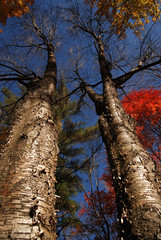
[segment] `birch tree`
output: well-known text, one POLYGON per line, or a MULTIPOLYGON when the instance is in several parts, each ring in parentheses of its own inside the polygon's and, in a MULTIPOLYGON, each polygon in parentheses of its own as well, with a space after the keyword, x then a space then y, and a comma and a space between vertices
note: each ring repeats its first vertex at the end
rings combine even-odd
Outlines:
POLYGON ((135 131, 135 120, 125 112, 118 96, 118 89, 120 88, 137 74, 160 64, 161 60, 158 52, 154 55, 145 55, 141 65, 139 64, 142 59, 137 58, 138 64, 127 71, 123 69, 119 63, 123 59, 127 62, 130 57, 125 54, 121 56, 122 51, 117 47, 123 43, 115 36, 115 32, 110 30, 110 22, 105 21, 99 14, 98 17, 92 9, 82 8, 81 4, 73 4, 69 10, 68 22, 73 25, 72 31, 82 38, 89 37, 89 45, 92 51, 97 58, 97 62, 99 67, 100 79, 94 82, 88 75, 88 82, 84 79, 82 74, 83 70, 79 67, 79 63, 76 64, 75 73, 75 79, 81 83, 89 97, 95 106, 96 112, 99 118, 99 127, 107 152, 114 183, 120 228, 120 239, 132 240, 133 239, 159 239, 161 235, 160 231, 161 215, 160 174, 154 162, 139 140, 135 131), (99 86, 99 90, 94 91, 94 89, 99 86), (123 74, 116 70, 121 70, 123 74))
POLYGON ((34 42, 26 44, 26 39, 18 43, 15 42, 7 46, 16 57, 16 48, 29 49, 36 48, 38 52, 42 46, 47 55, 47 62, 44 72, 41 77, 29 68, 26 63, 20 61, 21 55, 16 64, 16 59, 7 58, 5 61, 2 57, 0 63, 1 69, 0 81, 17 81, 26 87, 26 92, 21 100, 18 102, 14 112, 10 131, 8 135, 7 141, 3 148, 1 153, 0 180, 0 239, 56 239, 56 225, 55 198, 55 175, 58 151, 57 142, 57 128, 53 120, 51 105, 53 94, 54 94, 57 80, 57 70, 54 46, 54 29, 50 35, 50 39, 44 33, 33 14, 30 12, 25 26, 32 34, 34 42))

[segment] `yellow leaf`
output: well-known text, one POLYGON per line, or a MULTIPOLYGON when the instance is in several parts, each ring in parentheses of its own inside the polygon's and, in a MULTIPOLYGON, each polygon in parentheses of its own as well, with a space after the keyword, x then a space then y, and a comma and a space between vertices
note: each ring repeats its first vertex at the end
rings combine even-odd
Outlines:
POLYGON ((103 16, 107 19, 110 24, 111 22, 112 29, 116 31, 120 37, 125 37, 126 35, 125 33, 128 28, 133 29, 134 33, 140 36, 141 32, 144 28, 145 24, 149 23, 149 18, 150 18, 154 21, 155 21, 160 18, 161 12, 161 1, 159 0, 128 0, 130 1, 124 0, 85 0, 85 3, 90 4, 91 7, 95 7, 96 9, 96 14, 102 15, 103 16))

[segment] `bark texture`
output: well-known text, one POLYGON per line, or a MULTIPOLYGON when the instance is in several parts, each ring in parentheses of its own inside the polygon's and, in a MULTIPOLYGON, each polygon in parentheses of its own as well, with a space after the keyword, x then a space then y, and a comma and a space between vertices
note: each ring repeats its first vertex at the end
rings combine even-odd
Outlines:
POLYGON ((110 73, 110 65, 105 56, 103 45, 100 38, 97 39, 100 69, 103 85, 103 92, 102 96, 98 95, 90 88, 86 84, 85 89, 92 101, 95 103, 96 111, 99 116, 99 125, 103 140, 106 147, 116 193, 116 197, 118 212, 118 217, 120 225, 120 240, 144 240, 161 239, 161 185, 161 177, 156 165, 149 155, 145 150, 139 140, 135 132, 135 124, 133 119, 125 113, 121 103, 117 94, 117 89, 118 82, 114 82, 110 73))
POLYGON ((143 147, 135 133, 133 120, 126 114, 122 108, 113 84, 108 82, 106 85, 106 92, 105 96, 106 100, 105 111, 99 118, 99 124, 103 139, 107 150, 112 173, 115 188, 118 211, 118 216, 121 228, 120 231, 120 238, 125 240, 142 239, 160 239, 161 209, 160 181, 161 179, 155 164, 143 147))
POLYGON ((55 206, 55 192, 54 188, 57 157, 58 150, 57 145, 57 133, 56 128, 52 119, 51 102, 51 98, 55 90, 56 78, 56 65, 53 51, 49 51, 48 62, 44 76, 42 79, 34 79, 30 85, 29 89, 21 104, 19 106, 14 115, 13 123, 6 143, 1 154, 0 177, 0 239, 42 239, 47 240, 56 239, 56 222, 54 206, 55 206))

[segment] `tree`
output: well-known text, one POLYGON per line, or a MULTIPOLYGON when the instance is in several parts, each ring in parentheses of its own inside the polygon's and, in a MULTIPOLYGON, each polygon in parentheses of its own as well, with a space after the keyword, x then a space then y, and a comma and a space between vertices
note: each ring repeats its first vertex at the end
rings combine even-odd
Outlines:
MULTIPOLYGON (((57 30, 57 14, 51 14, 51 9, 47 11, 44 4, 44 14, 38 17, 41 12, 40 7, 36 13, 36 19, 32 14, 35 10, 24 18, 24 32, 25 39, 15 37, 15 41, 5 46, 0 53, 4 55, 0 65, 2 70, 0 75, 2 80, 11 81, 15 80, 27 87, 27 91, 14 116, 15 120, 6 145, 2 154, 1 174, 2 178, 1 182, 2 214, 2 233, 6 239, 10 236, 16 239, 15 232, 19 231, 19 238, 24 238, 21 234, 26 233, 26 238, 34 238, 55 239, 55 220, 52 206, 43 203, 54 201, 53 187, 57 149, 56 142, 57 134, 52 120, 51 103, 56 83, 56 67, 55 52, 59 44, 60 35, 57 30), (48 55, 48 62, 44 72, 41 63, 36 60, 37 66, 41 70, 41 74, 35 73, 33 63, 37 52, 43 54, 44 50, 48 55), (34 53, 29 66, 25 60, 30 52, 34 53), (27 166, 28 171, 22 172, 21 167, 27 166), (9 50, 10 57, 6 58, 6 49, 9 50), (22 225, 21 219, 24 215, 26 219, 22 225), (16 54, 19 48, 23 49, 20 54, 16 54), (8 224, 4 227, 5 217, 8 224), (54 21, 50 21, 49 14, 54 21), (26 210, 22 213, 23 206, 26 210), (10 209, 10 213, 5 210, 10 209), (44 165, 49 163, 49 166, 44 165)), ((149 154, 145 151, 136 134, 132 118, 124 110, 116 91, 135 75, 153 67, 153 72, 160 73, 155 66, 161 63, 159 47, 156 51, 144 52, 143 59, 141 53, 137 59, 130 71, 131 64, 121 67, 120 62, 131 61, 128 55, 120 51, 120 45, 126 43, 115 35, 111 27, 111 22, 106 20, 101 16, 95 15, 92 9, 81 3, 77 8, 65 9, 65 16, 73 34, 78 30, 76 35, 82 37, 76 43, 79 48, 78 60, 74 59, 76 63, 74 79, 79 81, 79 87, 82 91, 82 97, 87 94, 95 105, 97 114, 99 118, 99 126, 107 151, 114 183, 120 224, 120 238, 127 239, 154 239, 160 237, 160 214, 161 210, 160 189, 160 174, 149 154), (95 82, 89 78, 84 79, 81 75, 81 67, 78 63, 81 59, 80 50, 87 50, 88 46, 97 58, 100 71, 100 79, 95 82), (120 75, 120 71, 125 72, 120 75)), ((71 45, 74 49, 74 42, 70 40, 71 45)), ((71 47, 70 51, 74 57, 74 52, 71 47)), ((92 74, 95 79, 99 76, 92 74)), ((87 58, 91 60, 91 55, 87 58)))
POLYGON ((29 12, 29 10, 28 3, 29 5, 33 4, 33 0, 13 0, 15 1, 9 0, 1 0, 0 5, 0 22, 5 25, 8 17, 12 17, 14 16, 19 17, 23 15, 24 13, 29 12))
MULTIPOLYGON (((140 140, 143 144, 145 148, 149 151, 154 160, 160 165, 160 150, 161 141, 160 134, 160 112, 161 106, 160 102, 161 96, 161 89, 154 89, 144 89, 137 91, 133 91, 123 97, 122 103, 126 112, 132 116, 136 121, 136 130, 140 140)), ((79 213, 82 220, 82 223, 76 225, 75 230, 73 233, 77 240, 83 236, 85 240, 87 234, 90 239, 94 234, 94 239, 115 239, 110 237, 111 233, 114 229, 116 238, 117 240, 117 228, 112 226, 109 223, 109 232, 105 231, 106 227, 102 232, 101 228, 105 221, 107 221, 114 224, 116 226, 115 222, 112 222, 111 216, 113 216, 116 210, 114 189, 112 187, 112 176, 111 176, 108 162, 107 158, 107 167, 105 168, 105 172, 100 180, 103 180, 105 185, 105 190, 97 190, 93 193, 88 194, 86 193, 84 197, 84 202, 81 206, 79 213), (107 237, 103 237, 105 232, 106 236, 107 237)))
MULTIPOLYGON (((57 129, 56 134, 60 134, 59 141, 59 147, 61 151, 61 157, 59 157, 59 166, 57 169, 57 173, 56 173, 58 181, 59 181, 56 187, 57 193, 61 198, 61 200, 57 202, 57 207, 59 207, 60 212, 61 213, 56 216, 59 220, 62 213, 61 222, 61 226, 59 223, 58 228, 58 232, 57 230, 58 233, 62 225, 64 230, 64 224, 68 223, 68 226, 72 222, 74 222, 74 219, 70 220, 69 217, 69 214, 74 213, 77 207, 75 202, 70 199, 71 195, 76 192, 77 185, 74 180, 78 178, 74 174, 75 172, 81 168, 83 168, 87 162, 87 161, 83 163, 79 162, 79 164, 75 162, 75 163, 71 161, 71 163, 69 161, 69 159, 62 159, 62 155, 67 157, 67 153, 68 151, 68 156, 73 154, 77 155, 81 153, 83 149, 78 148, 68 147, 66 146, 70 144, 70 140, 72 144, 74 141, 76 145, 79 141, 84 141, 84 136, 86 139, 86 141, 90 141, 93 137, 98 128, 94 126, 95 127, 89 128, 89 127, 85 129, 84 128, 83 124, 79 122, 79 123, 75 124, 67 118, 67 113, 68 115, 72 114, 72 110, 77 106, 75 106, 76 104, 75 103, 71 103, 67 100, 70 98, 65 96, 65 101, 60 101, 60 98, 58 104, 54 104, 57 99, 53 98, 53 96, 58 95, 60 95, 56 97, 62 98, 62 96, 66 93, 67 95, 67 90, 63 84, 61 86, 61 81, 57 90, 58 91, 53 91, 51 92, 50 107, 51 107, 50 111, 51 117, 49 123, 52 127, 53 118, 54 122, 57 129), (65 126, 66 124, 66 129, 63 129, 64 131, 65 132, 61 133, 62 127, 61 121, 65 116, 66 114, 66 120, 64 120, 65 126), (66 161, 65 164, 69 167, 70 163, 72 165, 71 166, 69 170, 66 166, 61 166, 62 161, 66 161), (65 220, 65 216, 66 217, 64 213, 66 211, 70 213, 66 216, 68 216, 68 219, 65 220), (61 144, 65 143, 64 147, 61 147, 61 144), (65 188, 63 192, 62 189, 64 188, 65 185, 65 188), (73 131, 74 129, 74 133, 72 136, 73 131), (70 189, 71 185, 73 187, 70 189)), ((39 92, 40 90, 41 92, 41 98, 43 98, 43 92, 47 89, 45 89, 49 87, 51 91, 52 90, 50 87, 50 81, 48 85, 47 86, 47 82, 45 83, 44 78, 46 74, 47 69, 51 75, 48 75, 49 78, 51 78, 53 73, 53 77, 55 76, 56 78, 56 65, 54 65, 54 62, 49 62, 51 60, 55 61, 54 56, 54 51, 53 53, 54 47, 51 41, 52 40, 51 35, 52 33, 50 28, 50 39, 48 39, 48 34, 46 38, 46 35, 40 29, 41 27, 37 25, 37 23, 35 17, 31 14, 33 13, 29 13, 24 19, 22 19, 23 24, 25 24, 25 20, 24 20, 27 16, 27 25, 29 20, 30 24, 29 28, 30 32, 29 39, 29 43, 27 40, 28 40, 27 36, 22 42, 15 43, 16 41, 12 42, 9 44, 9 48, 11 48, 11 50, 14 46, 16 50, 18 48, 23 49, 27 49, 29 48, 29 52, 33 54, 33 46, 36 50, 41 51, 46 51, 48 52, 48 64, 46 68, 45 74, 41 73, 38 73, 42 75, 41 77, 32 70, 31 65, 29 68, 29 65, 25 57, 23 59, 23 63, 25 58, 26 61, 24 65, 26 66, 20 66, 20 62, 19 60, 23 57, 21 56, 19 57, 18 62, 19 63, 15 63, 15 59, 13 56, 13 59, 9 60, 3 59, 0 64, 3 69, 2 71, 3 71, 1 75, 1 81, 6 79, 6 82, 17 80, 20 84, 23 84, 24 88, 27 88, 27 94, 25 89, 22 98, 19 99, 21 100, 15 99, 14 100, 15 104, 7 108, 8 110, 14 106, 18 107, 19 110, 16 111, 19 111, 23 106, 24 108, 25 101, 26 97, 30 92, 30 87, 32 91, 32 89, 35 83, 37 87, 39 92), (40 81, 45 84, 45 87, 44 89, 44 87, 44 85, 42 86, 43 90, 41 91, 41 85, 40 87, 39 82, 40 81), (50 54, 48 51, 50 51, 50 47, 52 51, 51 54, 53 54, 53 59, 52 59, 50 54), (33 44, 30 41, 31 41, 30 36, 32 35, 33 37, 33 44), (38 38, 34 38, 36 37, 34 35, 35 31, 38 38), (9 69, 9 72, 7 72, 7 69, 9 69), (35 78, 35 82, 34 81, 35 78)), ((25 234, 26 234, 26 238, 30 238, 31 234, 29 232, 34 230, 35 229, 32 230, 32 225, 31 225, 27 223, 26 222, 27 226, 26 228, 28 232, 27 233, 24 232, 26 231, 22 229, 21 224, 18 224, 17 230, 10 222, 10 227, 9 232, 12 232, 8 235, 8 231, 7 228, 5 233, 4 233, 4 229, 2 226, 2 233, 6 235, 6 236, 14 236, 18 237, 18 234, 21 234, 21 236, 25 236, 25 234), (20 229, 21 233, 17 233, 20 229), (15 234, 14 231, 18 231, 15 234)), ((33 204, 30 203, 30 199, 26 201, 27 206, 23 207, 26 207, 26 213, 27 217, 26 218, 32 219, 30 220, 37 218, 37 213, 39 216, 39 218, 43 217, 43 216, 41 216, 38 210, 39 208, 37 197, 35 195, 34 199, 31 199, 31 201, 33 200, 33 204), (29 205, 31 205, 31 210, 28 206, 29 205), (36 201, 35 205, 33 205, 35 201, 36 201)), ((46 173, 52 182, 52 185, 49 181, 50 186, 48 186, 47 191, 51 191, 51 193, 54 193, 54 181, 53 176, 54 178, 52 171, 56 170, 52 168, 51 172, 46 172, 45 166, 44 169, 38 169, 40 172, 36 173, 36 170, 32 172, 31 173, 31 174, 36 181, 36 177, 41 178, 43 182, 44 180, 46 185, 47 184, 48 184, 47 180, 45 179, 46 173), (44 177, 42 179, 41 174, 41 170, 42 170, 42 174, 44 177), (50 176, 51 173, 51 178, 50 176)), ((55 235, 55 227, 54 229, 52 218, 50 224, 48 223, 47 229, 51 227, 51 238, 55 238, 54 233, 55 235)), ((51 204, 52 211, 50 211, 51 209, 48 209, 47 213, 49 218, 50 216, 48 213, 49 210, 53 218, 54 218, 54 204, 52 206, 51 204)), ((53 139, 54 134, 53 129, 49 129, 49 133, 51 133, 51 143, 53 140, 53 145, 54 143, 54 137, 53 139)), ((35 188, 40 188, 43 192, 43 187, 44 186, 40 187, 41 181, 40 180, 39 184, 40 185, 36 184, 35 188)), ((41 224, 41 219, 38 219, 39 221, 35 223, 36 222, 33 223, 36 229, 37 227, 36 223, 37 224, 41 224)), ((32 124, 39 124, 37 125, 39 126, 41 124, 38 117, 37 123, 36 122, 36 118, 34 123, 32 124)), ((51 199, 53 204, 55 200, 54 198, 54 194, 51 194, 51 199)), ((44 139, 48 145, 49 149, 51 146, 49 145, 49 141, 44 139)), ((56 148, 52 150, 50 154, 52 155, 57 148, 56 148)), ((27 179, 25 179, 26 183, 26 184, 30 184, 27 179)), ((31 191, 35 191, 32 189, 32 186, 34 189, 34 183, 31 187, 31 191)), ((14 56, 17 55, 17 51, 10 51, 16 53, 14 56)), ((27 138, 25 137, 26 141, 27 146, 28 145, 27 138)), ((13 222, 16 221, 14 220, 15 216, 13 214, 13 222)), ((32 125, 30 123, 29 127, 32 129, 32 125)), ((38 142, 35 136, 34 141, 38 142)), ((20 201, 20 202, 24 200, 19 197, 20 201)), ((41 164, 40 168, 43 168, 43 164, 41 164)), ((16 207, 14 208, 13 206, 16 215, 16 207)), ((45 148, 45 145, 43 141, 42 140, 42 145, 43 143, 45 148)), ((45 130, 43 130, 43 134, 45 134, 45 130)), ((23 211, 22 207, 19 211, 23 211)), ((43 231, 42 233, 42 237, 44 237, 43 231)), ((7 217, 6 213, 3 214, 7 217)), ((24 226, 25 227, 25 223, 22 223, 24 226)), ((23 54, 23 51, 21 51, 21 54, 23 54)), ((32 104, 31 106, 31 112, 32 110, 32 104)), ((23 131, 22 133, 18 133, 23 135, 23 131)), ((25 136, 28 135, 28 133, 27 132, 25 136)), ((41 148, 38 143, 38 148, 40 147, 41 148)), ((41 151, 44 151, 43 147, 41 151)), ((33 168, 32 164, 30 168, 33 168)), ((31 100, 33 103, 34 105, 34 101, 31 100)), ((7 46, 7 50, 8 50, 8 44, 7 46)), ((43 227, 45 223, 44 221, 43 225, 43 227)), ((41 230, 42 229, 38 229, 38 231, 41 230)), ((40 232, 36 233, 34 234, 40 234, 38 233, 40 232)), ((53 33, 54 37, 56 36, 53 33)), ((40 62, 36 63, 38 65, 39 63, 40 62)), ((4 88, 5 93, 7 94, 5 90, 4 88)), ((40 104, 36 105, 38 107, 39 105, 40 104)), ((52 29, 53 31, 56 29, 52 29)), ((36 108, 35 106, 35 110, 36 112, 36 108)), ((33 129, 34 131, 34 127, 33 125, 33 129)), ((30 131, 31 135, 32 131, 30 131)), ((42 136, 40 132, 41 138, 42 136)), ((6 173, 6 177, 7 179, 7 175, 6 173)), ((45 218, 45 214, 44 214, 44 218, 45 218)), ((75 222, 76 220, 76 216, 75 218, 75 222)), ((43 31, 46 31, 46 27, 45 30, 43 31)), ((36 134, 36 131, 35 133, 32 134, 36 134)), ((45 193, 41 193, 44 194, 45 196, 45 193)), ((25 148, 24 151, 26 151, 25 148)), ((34 160, 37 161, 37 159, 34 160)), ((1 200, 4 201, 4 199, 1 200)), ((71 215, 74 216, 74 214, 71 215)), ((39 15, 38 18, 39 20, 39 15)), ((28 49, 27 51, 28 54, 28 49)), ((38 136, 39 138, 39 133, 38 136)), ((24 144, 25 146, 25 141, 24 144)), ((16 175, 15 178, 17 177, 16 175)), ((11 179, 12 181, 12 176, 11 179)), ((23 187, 22 190, 23 192, 23 187)), ((49 195, 48 198, 49 200, 49 195)), ((11 201, 12 203, 12 198, 11 201)), ((5 222, 5 217, 4 220, 5 222)))
MULTIPOLYGON (((90 160, 81 161, 81 156, 85 150, 81 147, 76 147, 79 142, 90 141, 94 140, 98 134, 98 126, 84 128, 84 123, 81 122, 75 123, 72 120, 72 116, 74 116, 77 108, 77 101, 71 101, 68 96, 69 92, 65 84, 63 77, 61 76, 58 81, 58 85, 54 95, 54 103, 52 106, 53 119, 59 130, 58 139, 59 153, 58 158, 58 162, 56 172, 56 177, 57 181, 55 186, 56 190, 56 194, 58 197, 56 203, 56 208, 58 211, 57 216, 57 237, 61 238, 62 234, 64 236, 66 231, 79 221, 76 215, 76 211, 78 210, 78 203, 72 199, 72 196, 77 194, 80 189, 78 182, 82 179, 75 173, 79 170, 87 172, 90 160), (77 163, 79 158, 79 164, 77 163)), ((14 103, 18 100, 18 96, 15 95, 12 91, 7 88, 3 88, 2 91, 4 95, 3 101, 1 104, 3 111, 0 128, 0 141, 1 143, 5 142, 6 131, 8 131, 10 124, 9 120, 11 115, 12 115, 14 103)), ((23 95, 25 92, 24 86, 20 88, 19 95, 23 95)))
POLYGON ((58 197, 56 203, 56 209, 58 210, 57 217, 57 237, 63 240, 69 230, 75 224, 79 222, 79 220, 76 213, 80 205, 71 197, 78 195, 76 194, 81 191, 79 184, 79 182, 83 182, 82 178, 78 173, 79 171, 88 172, 90 166, 91 158, 84 158, 85 151, 85 147, 82 145, 90 143, 90 144, 98 138, 98 125, 90 127, 86 127, 84 122, 79 121, 75 122, 71 119, 75 115, 78 119, 78 103, 75 101, 71 101, 69 97, 69 91, 66 86, 64 77, 62 75, 58 81, 59 83, 57 87, 54 99, 54 103, 52 108, 54 121, 59 127, 58 145, 59 149, 58 161, 56 173, 56 177, 57 181, 56 186, 56 194, 58 197))
MULTIPOLYGON (((81 156, 84 152, 84 150, 81 146, 79 142, 86 142, 92 141, 96 139, 98 135, 98 126, 90 127, 85 128, 83 122, 74 123, 72 120, 72 116, 76 114, 78 115, 77 108, 77 102, 69 100, 69 92, 66 86, 63 76, 60 76, 58 80, 58 85, 56 90, 54 94, 54 103, 52 106, 53 119, 58 128, 59 133, 58 136, 58 141, 59 151, 57 167, 56 172, 56 177, 57 181, 55 186, 56 190, 56 194, 58 197, 56 202, 57 216, 57 236, 60 240, 62 235, 64 236, 66 231, 79 221, 76 215, 76 211, 78 210, 78 203, 72 199, 72 196, 77 194, 80 189, 78 182, 82 181, 80 177, 75 173, 81 170, 82 171, 88 171, 88 167, 90 164, 90 157, 87 162, 87 160, 81 161, 81 156), (80 147, 77 147, 78 143, 79 143, 80 147), (77 163, 79 158, 79 164, 77 163)), ((9 120, 12 114, 13 110, 13 106, 15 102, 20 98, 6 87, 1 89, 4 96, 1 105, 3 112, 1 119, 0 132, 0 139, 1 145, 5 140, 6 133, 11 125, 9 120)), ((26 92, 24 87, 20 86, 19 95, 22 96, 26 92)))
POLYGON ((46 67, 42 77, 35 74, 26 68, 18 68, 14 61, 13 65, 7 61, 0 64, 3 66, 3 73, 1 71, 1 78, 4 80, 16 80, 25 86, 27 90, 14 113, 10 133, 1 153, 1 164, 0 171, 1 175, 0 184, 0 213, 1 217, 0 234, 0 238, 7 239, 34 239, 56 239, 56 215, 54 206, 55 204, 55 175, 57 160, 58 149, 57 144, 57 128, 52 119, 52 113, 51 104, 57 80, 57 70, 54 50, 54 46, 50 40, 43 33, 39 28, 34 17, 30 14, 31 29, 34 29, 40 42, 44 46, 44 50, 48 54, 46 67), (10 72, 3 74, 6 69, 10 72))
MULTIPOLYGON (((97 115, 99 116, 99 127, 106 147, 114 184, 116 195, 116 199, 120 229, 120 239, 152 239, 159 238, 160 234, 160 224, 161 220, 160 215, 161 210, 160 183, 160 173, 151 157, 140 142, 135 131, 135 121, 125 112, 118 96, 117 89, 123 86, 123 84, 133 77, 137 73, 161 63, 160 56, 147 56, 142 65, 138 64, 139 65, 126 73, 110 55, 110 45, 113 40, 120 41, 113 36, 113 32, 109 31, 111 25, 110 21, 106 22, 107 26, 105 28, 105 20, 100 16, 97 17, 92 14, 92 10, 89 10, 88 15, 84 16, 83 14, 87 14, 87 10, 80 10, 81 5, 70 7, 70 15, 68 20, 73 26, 73 32, 77 29, 84 35, 89 36, 95 47, 95 54, 97 54, 101 80, 94 83, 86 82, 81 75, 78 63, 75 70, 76 77, 84 86, 84 90, 95 105, 97 115), (125 73, 116 77, 112 71, 114 67, 121 70, 125 73), (91 88, 97 86, 102 83, 102 92, 99 94, 91 88), (108 45, 105 45, 106 41, 108 45)), ((116 46, 113 42, 112 46, 117 50, 116 46)))
POLYGON ((144 27, 145 24, 150 22, 149 18, 152 18, 154 22, 155 21, 159 18, 160 18, 160 0, 151 1, 151 0, 144 1, 140 1, 138 0, 134 1, 130 0, 130 1, 115 0, 111 1, 107 0, 103 1, 104 0, 86 0, 85 2, 89 4, 96 9, 96 14, 104 16, 111 24, 111 26, 112 30, 116 32, 120 37, 126 37, 126 32, 128 28, 133 30, 135 34, 139 36, 144 27))

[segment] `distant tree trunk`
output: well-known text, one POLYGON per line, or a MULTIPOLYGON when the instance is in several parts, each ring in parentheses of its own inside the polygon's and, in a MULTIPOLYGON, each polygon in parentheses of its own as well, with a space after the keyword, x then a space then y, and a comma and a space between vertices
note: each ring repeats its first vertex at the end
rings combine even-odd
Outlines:
POLYGON ((56 128, 52 120, 51 99, 55 91, 56 77, 56 65, 54 53, 51 47, 48 50, 48 62, 43 79, 34 79, 30 84, 26 95, 16 111, 15 111, 13 123, 6 143, 1 154, 0 175, 0 239, 42 239, 46 240, 52 239, 56 239, 56 222, 54 205, 55 207, 55 189, 54 187, 58 148, 57 147, 57 133, 56 128))
POLYGON ((103 84, 103 95, 99 95, 86 85, 85 88, 88 94, 95 104, 97 113, 99 116, 99 126, 107 151, 115 188, 119 222, 120 224, 120 240, 144 240, 161 239, 161 234, 160 230, 161 222, 161 194, 160 189, 161 177, 156 165, 149 155, 145 150, 139 140, 135 132, 135 126, 134 121, 130 116, 126 114, 124 110, 117 94, 116 86, 109 71, 109 66, 104 54, 103 46, 99 42, 99 60, 100 68, 103 84))

